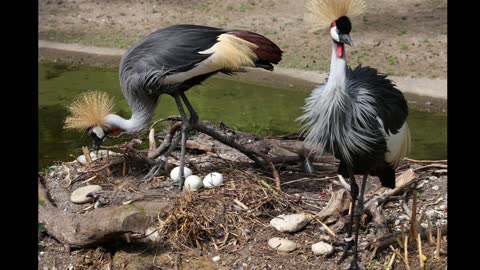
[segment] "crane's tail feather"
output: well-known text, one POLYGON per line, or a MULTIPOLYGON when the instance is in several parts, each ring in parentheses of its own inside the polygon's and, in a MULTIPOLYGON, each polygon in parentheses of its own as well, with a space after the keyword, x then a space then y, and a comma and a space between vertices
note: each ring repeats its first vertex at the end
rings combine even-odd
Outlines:
POLYGON ((267 38, 259 34, 247 31, 232 31, 227 33, 236 36, 236 37, 249 42, 256 45, 254 51, 256 58, 255 66, 269 70, 273 70, 273 64, 277 64, 281 61, 282 57, 282 50, 273 42, 267 38))

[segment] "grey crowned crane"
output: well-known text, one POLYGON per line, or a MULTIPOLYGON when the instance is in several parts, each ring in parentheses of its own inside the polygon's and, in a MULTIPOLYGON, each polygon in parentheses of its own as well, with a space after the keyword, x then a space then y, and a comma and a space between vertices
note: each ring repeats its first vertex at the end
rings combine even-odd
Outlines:
MULTIPOLYGON (((125 119, 111 112, 113 101, 104 93, 88 92, 81 96, 70 107, 71 114, 66 120, 66 127, 88 131, 93 140, 94 149, 98 149, 105 137, 110 134, 116 134, 120 132, 131 133, 137 132, 145 128, 151 119, 156 108, 160 95, 167 94, 174 98, 182 119, 181 138, 180 179, 177 183, 181 190, 185 178, 183 173, 186 142, 186 132, 191 128, 191 124, 198 122, 198 117, 192 106, 185 95, 186 91, 218 72, 229 73, 236 71, 244 71, 243 67, 257 67, 273 71, 273 64, 277 64, 281 60, 282 52, 277 45, 265 37, 256 33, 240 30, 232 30, 196 25, 174 25, 156 31, 148 35, 129 48, 123 57, 120 66, 120 79, 122 91, 132 111, 131 119, 125 119), (190 119, 187 118, 182 101, 189 111, 190 119)), ((148 181, 154 178, 165 163, 169 152, 174 149, 180 138, 179 136, 172 144, 168 150, 146 176, 143 180, 148 181)))
POLYGON ((349 269, 359 269, 357 252, 359 225, 360 216, 363 210, 363 198, 368 175, 377 176, 384 187, 395 188, 395 169, 404 158, 409 149, 410 141, 409 129, 406 121, 408 113, 407 103, 402 93, 396 87, 393 82, 373 68, 359 66, 352 70, 346 63, 346 55, 345 44, 352 46, 352 41, 349 34, 352 28, 349 16, 360 15, 365 6, 362 0, 312 0, 307 3, 306 20, 314 24, 314 30, 329 27, 332 40, 332 53, 329 77, 326 83, 315 89, 307 99, 304 108, 304 114, 298 119, 303 121, 306 135, 305 144, 320 153, 326 151, 334 154, 336 158, 340 160, 338 175, 350 179, 350 189, 352 201, 352 209, 347 234, 345 251, 339 262, 344 260, 349 249, 353 247, 353 259, 349 269), (360 192, 355 179, 356 174, 363 175, 360 192), (352 238, 352 228, 355 222, 355 236, 352 238))

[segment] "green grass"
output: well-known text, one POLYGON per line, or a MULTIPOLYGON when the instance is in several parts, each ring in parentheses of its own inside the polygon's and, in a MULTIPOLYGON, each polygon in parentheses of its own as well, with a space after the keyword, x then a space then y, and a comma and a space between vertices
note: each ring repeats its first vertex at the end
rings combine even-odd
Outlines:
POLYGON ((398 60, 397 59, 395 56, 390 55, 386 57, 387 62, 391 65, 395 65, 396 64, 398 60))

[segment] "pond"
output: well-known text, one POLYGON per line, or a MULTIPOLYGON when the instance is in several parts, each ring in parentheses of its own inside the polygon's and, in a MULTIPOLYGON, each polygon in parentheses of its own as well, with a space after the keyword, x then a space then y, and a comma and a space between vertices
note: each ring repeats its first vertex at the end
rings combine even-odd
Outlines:
MULTIPOLYGON (((300 131, 300 124, 294 120, 302 113, 303 100, 309 95, 310 90, 277 87, 242 81, 213 77, 207 80, 201 85, 195 87, 188 91, 187 95, 198 113, 201 120, 207 120, 217 122, 221 121, 232 128, 261 135, 280 135, 300 131)), ((115 112, 126 118, 130 118, 130 110, 121 92, 117 70, 85 66, 69 66, 58 64, 39 64, 39 169, 52 165, 56 161, 69 161, 81 154, 81 146, 91 146, 91 140, 87 135, 74 131, 63 129, 63 123, 67 115, 67 107, 77 95, 86 90, 98 90, 108 92, 115 99, 115 112)), ((412 142, 412 151, 408 157, 416 159, 447 159, 447 114, 428 113, 411 110, 408 121, 411 130, 412 142)), ((161 99, 153 119, 158 119, 166 116, 179 115, 172 97, 164 95, 161 99)))

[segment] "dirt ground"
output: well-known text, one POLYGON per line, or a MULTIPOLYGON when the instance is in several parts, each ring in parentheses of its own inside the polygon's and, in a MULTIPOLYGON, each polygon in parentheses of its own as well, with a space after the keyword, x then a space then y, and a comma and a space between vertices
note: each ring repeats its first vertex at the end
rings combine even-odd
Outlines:
MULTIPOLYGON (((255 31, 266 36, 276 42, 285 53, 282 61, 278 66, 327 72, 330 61, 330 40, 327 30, 317 33, 309 33, 303 20, 304 0, 264 0, 260 1, 248 0, 204 0, 200 1, 174 0, 155 1, 151 0, 133 1, 44 0, 39 0, 39 39, 117 48, 127 48, 140 38, 159 28, 174 24, 187 23, 198 24, 255 31)), ((447 78, 447 0, 407 0, 401 1, 379 0, 367 2, 368 8, 363 16, 353 19, 352 38, 355 46, 348 49, 349 63, 354 66, 358 64, 374 66, 383 72, 390 75, 420 78, 447 78)))

